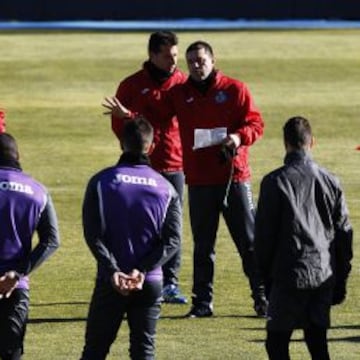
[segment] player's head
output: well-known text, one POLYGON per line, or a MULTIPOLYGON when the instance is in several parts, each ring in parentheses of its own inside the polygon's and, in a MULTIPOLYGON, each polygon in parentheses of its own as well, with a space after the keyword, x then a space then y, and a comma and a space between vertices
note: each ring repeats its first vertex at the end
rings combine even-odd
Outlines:
POLYGON ((135 154, 144 154, 149 153, 152 148, 153 144, 153 127, 144 117, 140 116, 132 120, 130 120, 125 123, 121 141, 121 145, 124 152, 127 152, 135 154))
POLYGON ((17 144, 15 138, 8 133, 1 133, 0 136, 0 160, 3 161, 18 161, 19 159, 19 154, 17 144))
POLYGON ((306 118, 300 116, 296 116, 287 120, 283 128, 283 133, 285 146, 287 150, 291 150, 310 149, 313 144, 313 139, 311 126, 309 122, 306 118))
POLYGON ((196 81, 200 81, 204 80, 211 74, 214 69, 215 63, 215 59, 213 51, 211 45, 204 41, 197 41, 188 46, 186 53, 186 59, 189 72, 192 79, 196 81))
POLYGON ((149 58, 150 62, 160 69, 166 72, 171 73, 175 71, 178 59, 178 40, 177 35, 170 31, 158 31, 151 34, 149 40, 148 44, 148 48, 149 58))

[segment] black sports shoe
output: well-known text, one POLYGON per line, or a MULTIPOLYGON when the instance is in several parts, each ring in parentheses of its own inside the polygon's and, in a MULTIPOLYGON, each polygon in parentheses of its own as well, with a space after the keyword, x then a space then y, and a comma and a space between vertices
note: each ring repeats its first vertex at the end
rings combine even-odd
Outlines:
POLYGON ((257 296, 254 301, 254 309, 258 317, 266 318, 267 314, 268 304, 268 302, 264 294, 260 296, 257 296))
POLYGON ((189 312, 185 315, 185 317, 192 318, 198 318, 209 317, 213 316, 213 312, 211 308, 209 306, 201 305, 196 305, 198 306, 193 306, 189 312))

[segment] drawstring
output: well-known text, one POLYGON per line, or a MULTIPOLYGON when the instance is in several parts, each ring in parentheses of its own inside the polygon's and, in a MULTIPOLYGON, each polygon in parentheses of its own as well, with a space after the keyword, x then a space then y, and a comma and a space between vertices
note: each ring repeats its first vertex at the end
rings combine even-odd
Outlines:
POLYGON ((233 157, 235 156, 235 152, 236 150, 234 148, 234 154, 231 158, 230 160, 231 162, 231 166, 230 173, 226 187, 223 202, 223 206, 227 208, 229 206, 228 201, 228 199, 230 191, 232 181, 234 170, 234 161, 233 157))

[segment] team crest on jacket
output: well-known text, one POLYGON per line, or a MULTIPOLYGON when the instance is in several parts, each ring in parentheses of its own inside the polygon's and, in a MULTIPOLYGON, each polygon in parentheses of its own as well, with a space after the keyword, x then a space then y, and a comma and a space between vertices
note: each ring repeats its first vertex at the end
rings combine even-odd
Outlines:
POLYGON ((219 103, 224 103, 228 98, 227 94, 223 91, 220 91, 216 94, 215 99, 216 103, 221 104, 219 103))

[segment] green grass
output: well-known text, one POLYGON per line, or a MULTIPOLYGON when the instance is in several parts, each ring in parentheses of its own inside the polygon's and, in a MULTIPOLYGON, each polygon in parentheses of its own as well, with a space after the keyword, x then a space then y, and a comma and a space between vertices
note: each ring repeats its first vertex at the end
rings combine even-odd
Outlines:
MULTIPOLYGON (((23 168, 49 187, 57 209, 63 245, 50 261, 32 275, 30 323, 27 331, 25 360, 65 360, 79 358, 82 349, 86 314, 95 276, 95 263, 83 241, 81 223, 81 204, 87 180, 95 171, 116 161, 119 151, 117 143, 110 130, 109 120, 102 115, 101 101, 104 96, 113 94, 120 79, 137 70, 145 58, 148 33, 45 33, 4 33, 0 34, 0 106, 7 109, 8 131, 17 137, 20 147, 23 168)), ((360 230, 360 197, 359 193, 360 153, 353 150, 360 142, 359 134, 360 64, 359 30, 310 30, 302 31, 179 32, 181 53, 179 66, 185 69, 183 55, 185 49, 193 40, 202 39, 211 42, 217 55, 217 64, 225 73, 247 82, 264 116, 266 127, 265 136, 250 150, 255 200, 262 175, 282 164, 283 154, 281 127, 289 116, 300 114, 311 118, 317 142, 314 153, 316 159, 340 177, 345 189, 355 233, 353 270, 349 283, 348 298, 345 304, 333 309, 333 327, 329 333, 331 353, 336 360, 359 359, 360 326, 359 299, 359 248, 357 236, 360 230)), ((264 347, 264 321, 254 317, 248 289, 235 248, 222 221, 218 234, 215 288, 215 317, 211 319, 181 319, 189 307, 164 305, 158 326, 157 345, 157 360, 203 359, 212 360, 224 359, 257 360, 266 359, 264 347)), ((190 297, 192 268, 192 243, 186 204, 181 287, 190 297)), ((128 330, 124 323, 108 359, 127 358, 128 330)), ((291 348, 292 359, 298 360, 309 359, 300 332, 295 332, 291 348)))

